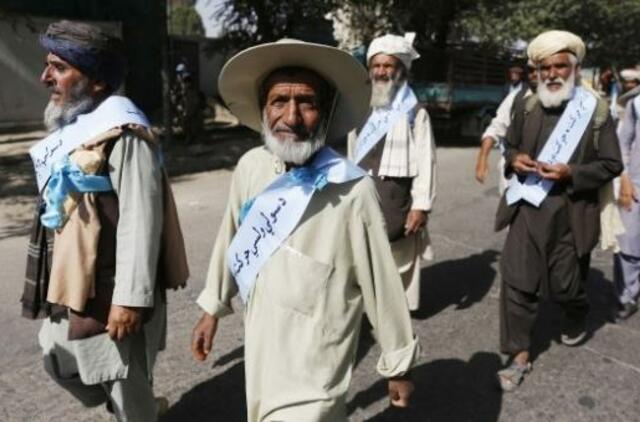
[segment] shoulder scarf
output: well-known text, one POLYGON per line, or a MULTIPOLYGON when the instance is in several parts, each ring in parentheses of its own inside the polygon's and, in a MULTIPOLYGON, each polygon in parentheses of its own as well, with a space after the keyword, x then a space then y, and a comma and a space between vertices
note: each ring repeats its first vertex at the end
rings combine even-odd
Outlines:
MULTIPOLYGON (((582 87, 577 87, 573 97, 568 103, 560 119, 536 160, 542 162, 550 164, 561 163, 567 163, 577 147, 596 109, 598 99, 582 87)), ((553 186, 554 182, 543 178, 536 174, 530 173, 522 183, 515 174, 510 178, 506 194, 507 205, 511 205, 522 199, 539 208, 553 186)))
POLYGON ((412 119, 411 113, 419 101, 411 89, 406 82, 398 90, 393 101, 389 107, 374 109, 358 136, 356 144, 355 158, 354 162, 359 163, 367 154, 383 137, 393 126, 399 118, 403 118, 412 119))
POLYGON ((237 284, 241 298, 246 303, 259 272, 268 259, 292 233, 300 221, 315 192, 323 189, 328 183, 341 184, 363 177, 367 173, 328 147, 323 147, 315 156, 309 165, 294 169, 280 176, 261 193, 243 205, 240 214, 240 226, 231 243, 227 252, 227 265, 237 284))
POLYGON ((111 96, 102 102, 96 109, 89 113, 81 115, 72 123, 54 132, 30 149, 30 153, 34 166, 39 191, 44 191, 45 210, 41 217, 42 224, 46 227, 52 229, 59 229, 63 227, 66 220, 64 205, 71 193, 99 192, 112 191, 112 186, 108 176, 102 175, 85 174, 69 157, 69 153, 82 144, 113 128, 129 124, 134 124, 149 127, 149 123, 145 115, 127 97, 117 96, 111 96))
POLYGON ((134 124, 149 127, 149 122, 145 115, 126 97, 113 95, 107 98, 95 109, 89 113, 80 115, 73 123, 69 124, 54 132, 29 149, 29 153, 33 162, 39 191, 41 192, 49 179, 53 165, 80 145, 110 129, 128 124, 134 124))

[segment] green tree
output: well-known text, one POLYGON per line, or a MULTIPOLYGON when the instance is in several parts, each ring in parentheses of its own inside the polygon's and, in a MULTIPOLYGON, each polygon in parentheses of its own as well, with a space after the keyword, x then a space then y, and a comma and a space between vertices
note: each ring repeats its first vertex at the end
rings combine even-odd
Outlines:
POLYGON ((170 35, 204 36, 205 32, 201 18, 193 6, 194 5, 182 4, 172 4, 169 9, 168 20, 168 31, 170 35))
POLYGON ((456 25, 463 37, 467 39, 477 40, 482 43, 502 47, 508 47, 518 40, 528 41, 544 30, 555 29, 563 29, 571 31, 582 37, 587 45, 587 63, 594 64, 612 63, 621 65, 634 64, 640 61, 640 45, 637 41, 637 26, 640 21, 640 0, 583 0, 579 2, 572 0, 521 0, 496 2, 485 0, 478 2, 477 7, 462 13, 456 25))

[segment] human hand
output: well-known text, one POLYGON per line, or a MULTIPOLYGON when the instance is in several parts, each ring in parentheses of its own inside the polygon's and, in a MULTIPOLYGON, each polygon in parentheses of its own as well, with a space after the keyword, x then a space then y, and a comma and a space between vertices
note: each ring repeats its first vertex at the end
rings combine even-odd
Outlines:
POLYGON ((141 316, 143 308, 129 307, 111 304, 106 329, 111 339, 121 341, 128 336, 135 334, 140 328, 142 320, 141 316))
POLYGON ((525 175, 529 173, 537 171, 537 163, 531 159, 529 155, 524 153, 521 153, 516 155, 511 164, 511 166, 516 173, 520 175, 525 175))
POLYGON ((388 389, 390 401, 392 406, 400 407, 405 408, 409 406, 410 397, 413 392, 415 388, 413 382, 409 379, 405 379, 391 378, 388 382, 388 389))
POLYGON ((634 186, 632 182, 627 175, 622 175, 620 178, 620 186, 618 203, 624 210, 630 211, 632 206, 633 201, 638 202, 638 197, 634 186))
POLYGON ((476 180, 480 183, 483 184, 488 176, 489 168, 486 158, 479 156, 476 164, 475 175, 476 180))
POLYGON ((405 224, 405 236, 418 232, 421 229, 427 224, 427 215, 426 211, 420 210, 410 210, 407 216, 405 224))
POLYGON ((543 163, 539 163, 537 169, 540 176, 545 179, 556 181, 563 181, 567 180, 571 178, 571 167, 566 164, 561 163, 551 164, 543 163))
POLYGON ((200 319, 195 326, 192 333, 191 348, 192 353, 195 359, 199 361, 204 361, 207 357, 212 349, 213 339, 217 330, 218 318, 205 312, 204 312, 200 319))

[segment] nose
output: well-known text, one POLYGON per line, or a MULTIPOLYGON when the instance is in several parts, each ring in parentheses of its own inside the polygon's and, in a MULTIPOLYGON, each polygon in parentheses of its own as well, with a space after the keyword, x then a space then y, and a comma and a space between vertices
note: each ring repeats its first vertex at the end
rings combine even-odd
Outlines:
POLYGON ((299 111, 298 106, 295 100, 291 99, 292 100, 288 101, 283 114, 283 121, 289 128, 293 128, 297 127, 300 123, 302 119, 299 111))
POLYGON ((40 81, 44 84, 48 86, 52 84, 52 79, 50 71, 51 67, 47 65, 44 69, 40 77, 40 81))
POLYGON ((381 67, 375 67, 373 73, 375 78, 387 77, 386 73, 385 69, 381 67))

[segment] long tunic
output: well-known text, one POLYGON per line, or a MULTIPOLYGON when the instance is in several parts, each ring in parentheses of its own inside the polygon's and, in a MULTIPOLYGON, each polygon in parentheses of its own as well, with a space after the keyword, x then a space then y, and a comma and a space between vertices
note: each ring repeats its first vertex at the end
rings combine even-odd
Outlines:
MULTIPOLYGON (((407 206, 413 210, 431 211, 436 195, 436 148, 429 114, 421 106, 417 111, 411 127, 406 119, 399 119, 374 149, 381 149, 376 172, 370 171, 371 175, 379 178, 392 177, 410 178, 410 202, 407 206)), ((407 299, 411 310, 419 310, 420 294, 420 275, 422 259, 431 260, 433 255, 427 228, 416 234, 396 240, 391 245, 396 264, 407 292, 407 299)), ((357 133, 353 130, 348 137, 348 158, 354 157, 357 140, 357 133)), ((383 206, 395 199, 384 196, 384 192, 377 191, 383 206)))
MULTIPOLYGON (((549 287, 547 283, 573 283, 577 276, 575 266, 579 265, 579 258, 589 255, 596 243, 599 229, 598 189, 616 176, 621 170, 620 152, 610 116, 599 129, 597 149, 594 140, 594 115, 569 163, 572 170, 571 180, 555 183, 551 191, 537 209, 521 201, 508 207, 503 196, 497 215, 497 227, 502 228, 506 223, 512 226, 504 248, 501 267, 505 281, 513 287, 525 292, 535 293, 541 288, 543 293, 553 290, 555 286, 549 287), (533 248, 538 252, 534 254, 526 252, 526 248, 533 248), (565 276, 570 273, 574 276, 565 276)), ((507 174, 512 172, 511 163, 517 154, 524 152, 535 159, 541 150, 560 119, 563 110, 544 110, 538 102, 531 112, 525 113, 525 105, 519 103, 507 136, 507 174)))
POLYGON ((48 318, 44 320, 39 339, 44 354, 56 353, 62 375, 78 373, 85 384, 95 384, 127 377, 131 353, 146 353, 147 368, 152 368, 158 351, 164 347, 166 327, 166 307, 155 288, 156 272, 163 218, 162 175, 156 154, 148 143, 128 132, 116 141, 109 159, 109 174, 114 190, 118 197, 119 218, 116 235, 117 240, 115 286, 112 298, 112 304, 124 306, 155 308, 151 319, 143 327, 139 334, 145 337, 145 350, 132 350, 133 338, 127 338, 121 342, 112 341, 107 333, 80 340, 68 341, 68 324, 55 322, 48 318))
MULTIPOLYGON (((386 235, 372 179, 366 178, 339 185, 330 184, 314 195, 298 226, 261 269, 245 309, 245 362, 248 421, 346 421, 345 397, 351 376, 363 310, 371 322, 382 351, 377 367, 379 373, 386 377, 404 374, 415 363, 419 345, 413 334, 404 295, 386 235)), ((248 152, 241 158, 233 175, 228 203, 213 251, 205 287, 197 301, 205 312, 220 317, 232 313, 231 300, 238 290, 226 264, 226 251, 238 227, 239 210, 244 202, 263 191, 284 169, 284 164, 262 146, 248 152)))
MULTIPOLYGON (((640 118, 639 120, 640 110, 636 109, 634 98, 627 102, 625 113, 618 132, 621 152, 626 173, 632 181, 637 195, 640 194, 640 118)), ((621 250, 624 254, 633 256, 640 257, 640 206, 636 201, 632 201, 631 210, 620 208, 620 215, 626 230, 625 234, 618 236, 619 245, 621 250)))

